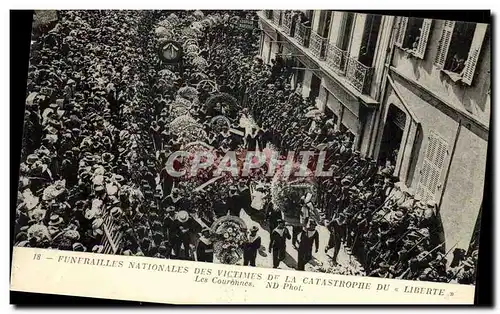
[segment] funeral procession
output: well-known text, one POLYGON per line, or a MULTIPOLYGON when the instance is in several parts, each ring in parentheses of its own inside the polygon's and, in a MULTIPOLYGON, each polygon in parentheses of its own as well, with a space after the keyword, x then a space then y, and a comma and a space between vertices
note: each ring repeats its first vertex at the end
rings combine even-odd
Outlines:
POLYGON ((60 11, 34 10, 24 118, 23 137, 15 218, 14 246, 158 258, 347 275, 475 285, 490 116, 490 28, 488 24, 326 10, 86 10, 60 11))

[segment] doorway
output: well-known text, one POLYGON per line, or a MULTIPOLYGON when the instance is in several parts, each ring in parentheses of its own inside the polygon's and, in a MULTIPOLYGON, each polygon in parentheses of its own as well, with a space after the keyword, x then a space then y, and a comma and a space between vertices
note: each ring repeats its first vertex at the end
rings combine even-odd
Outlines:
POLYGON ((401 143, 405 127, 406 121, 406 114, 402 110, 395 106, 396 105, 391 104, 388 111, 386 122, 384 128, 380 149, 378 161, 380 165, 385 165, 387 161, 390 161, 391 165, 395 166, 397 161, 398 153, 401 143))
POLYGON ((314 74, 312 74, 311 85, 310 90, 309 97, 313 102, 318 97, 320 89, 321 79, 317 76, 314 74))

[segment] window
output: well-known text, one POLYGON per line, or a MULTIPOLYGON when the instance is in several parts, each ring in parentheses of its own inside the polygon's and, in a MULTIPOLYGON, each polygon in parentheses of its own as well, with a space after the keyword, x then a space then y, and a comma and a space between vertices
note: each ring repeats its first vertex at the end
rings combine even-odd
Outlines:
POLYGON ((399 17, 399 27, 397 36, 395 44, 408 52, 418 58, 423 59, 424 57, 430 32, 432 23, 432 19, 415 18, 399 17))
POLYGON ((372 66, 374 55, 375 57, 376 46, 378 38, 382 17, 381 15, 375 15, 369 14, 366 18, 365 26, 360 49, 359 57, 358 61, 364 65, 368 67, 372 66))
POLYGON ((445 164, 446 157, 448 154, 448 144, 432 131, 428 141, 428 144, 421 169, 416 194, 420 196, 423 202, 431 201, 435 201, 436 192, 441 189, 440 182, 442 171, 445 164))
POLYGON ((354 19, 354 13, 346 12, 343 15, 342 22, 340 30, 340 33, 336 43, 337 47, 344 51, 347 51, 349 46, 349 42, 351 37, 353 27, 354 19))
POLYGON ((464 22, 445 21, 438 50, 435 61, 435 65, 440 68, 451 77, 453 81, 460 81, 468 85, 472 84, 475 71, 482 45, 488 28, 488 24, 480 24, 464 22))
POLYGON ((329 34, 331 21, 332 11, 328 10, 321 10, 319 16, 319 20, 317 32, 320 36, 324 38, 328 38, 329 34))

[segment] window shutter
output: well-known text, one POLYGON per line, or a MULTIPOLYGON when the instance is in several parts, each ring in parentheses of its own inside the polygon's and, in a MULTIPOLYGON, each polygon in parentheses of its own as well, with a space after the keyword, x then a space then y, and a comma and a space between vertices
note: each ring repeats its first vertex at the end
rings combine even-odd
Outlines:
POLYGON ((437 192, 440 188, 439 184, 440 182, 442 172, 448 152, 448 145, 445 141, 435 134, 431 133, 421 170, 417 190, 417 194, 421 197, 424 202, 430 201, 434 201, 437 192))
POLYGON ((471 85, 473 80, 477 63, 488 25, 486 24, 476 24, 474 36, 471 45, 468 56, 463 73, 462 82, 467 83, 465 84, 471 85))
POLYGON ((417 49, 415 53, 415 56, 419 58, 424 59, 424 57, 431 28, 432 24, 432 19, 424 19, 422 24, 420 36, 417 49))
POLYGON ((395 45, 399 47, 402 47, 404 40, 409 19, 408 17, 398 17, 399 19, 399 24, 397 36, 396 40, 395 45))
POLYGON ((438 50, 435 61, 435 65, 441 68, 444 67, 446 60, 453 33, 453 31, 455 23, 454 21, 445 21, 444 24, 443 30, 439 44, 438 49, 438 50))

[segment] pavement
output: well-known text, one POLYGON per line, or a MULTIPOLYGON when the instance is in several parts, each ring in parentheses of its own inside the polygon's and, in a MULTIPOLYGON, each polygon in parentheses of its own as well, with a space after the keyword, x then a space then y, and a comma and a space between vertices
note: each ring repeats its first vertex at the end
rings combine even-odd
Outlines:
MULTIPOLYGON (((255 214, 250 215, 245 211, 241 209, 240 216, 246 224, 249 229, 256 225, 260 230, 256 233, 261 237, 262 243, 256 262, 256 267, 273 268, 272 253, 268 252, 268 246, 270 242, 270 233, 266 221, 259 221, 259 219, 252 218, 255 214)), ((324 250, 327 245, 329 238, 329 232, 325 226, 318 226, 317 230, 319 234, 319 249, 316 254, 313 246, 313 259, 306 265, 305 270, 308 271, 318 271, 313 267, 320 266, 329 266, 333 251, 331 250, 326 254, 324 250)), ((280 263, 279 269, 295 270, 297 266, 297 250, 293 247, 291 239, 287 241, 287 253, 284 261, 280 263)), ((342 266, 350 267, 359 269, 361 266, 354 256, 352 255, 342 246, 337 257, 337 262, 342 266)), ((291 227, 288 227, 291 235, 292 233, 291 227)))

